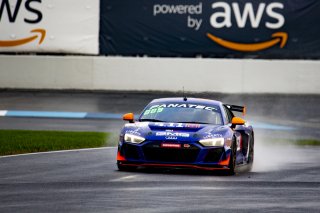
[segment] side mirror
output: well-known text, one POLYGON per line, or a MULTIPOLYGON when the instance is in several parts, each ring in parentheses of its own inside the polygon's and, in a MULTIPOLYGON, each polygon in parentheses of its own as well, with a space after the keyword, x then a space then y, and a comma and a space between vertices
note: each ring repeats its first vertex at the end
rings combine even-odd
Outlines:
POLYGON ((245 124, 245 120, 241 119, 243 118, 237 117, 233 117, 232 120, 232 128, 235 128, 236 125, 244 125, 245 124))
POLYGON ((123 120, 128 121, 130 122, 128 123, 134 123, 134 114, 132 113, 128 113, 123 115, 123 120))

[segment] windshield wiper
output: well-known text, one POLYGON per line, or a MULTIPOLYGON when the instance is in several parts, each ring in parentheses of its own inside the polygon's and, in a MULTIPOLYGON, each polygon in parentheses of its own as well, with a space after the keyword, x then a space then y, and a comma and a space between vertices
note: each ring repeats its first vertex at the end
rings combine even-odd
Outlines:
POLYGON ((138 121, 144 121, 157 122, 166 122, 161 120, 155 119, 141 119, 138 121))

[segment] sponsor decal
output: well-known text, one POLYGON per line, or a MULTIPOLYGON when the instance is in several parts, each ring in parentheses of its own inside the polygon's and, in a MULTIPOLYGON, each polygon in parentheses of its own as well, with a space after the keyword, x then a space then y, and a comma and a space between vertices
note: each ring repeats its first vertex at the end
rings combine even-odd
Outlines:
POLYGON ((189 133, 173 132, 156 132, 156 136, 160 136, 171 137, 189 137, 190 135, 189 133))
POLYGON ((168 136, 164 138, 167 140, 177 140, 179 138, 172 136, 168 136))
POLYGON ((184 125, 186 126, 184 127, 189 128, 200 128, 200 124, 194 124, 190 123, 189 125, 188 123, 184 125))
POLYGON ((151 108, 153 109, 149 108, 151 109, 145 111, 144 114, 145 115, 153 114, 162 112, 163 110, 163 108, 151 108))
POLYGON ((212 12, 208 20, 204 20, 203 16, 203 11, 207 11, 208 8, 203 8, 205 4, 201 2, 197 4, 183 5, 159 4, 153 5, 153 15, 154 17, 169 15, 182 15, 187 16, 186 24, 188 28, 198 31, 203 27, 209 29, 204 36, 206 37, 215 43, 225 48, 242 52, 252 52, 261 51, 278 45, 281 49, 286 46, 288 39, 288 33, 283 31, 274 32, 269 36, 270 38, 263 41, 251 42, 255 38, 248 38, 248 42, 241 42, 234 40, 227 39, 217 35, 219 29, 225 29, 236 28, 240 30, 245 30, 245 28, 258 29, 263 27, 269 30, 277 30, 281 28, 285 25, 285 17, 282 13, 284 8, 284 4, 280 2, 274 2, 274 1, 267 3, 263 2, 252 4, 254 3, 248 2, 241 4, 236 2, 219 1, 211 3, 212 12), (202 26, 206 23, 210 23, 210 27, 206 26, 202 26))
MULTIPOLYGON (((186 123, 168 123, 158 122, 154 122, 156 123, 151 123, 151 125, 159 126, 160 127, 177 128, 191 128, 189 129, 196 128, 200 128, 201 126, 200 124, 186 123)), ((169 131, 171 130, 167 130, 165 131, 169 131)))
POLYGON ((162 143, 161 146, 163 148, 181 148, 181 144, 177 144, 167 143, 162 143))
POLYGON ((160 112, 164 109, 162 108, 187 108, 202 109, 212 111, 217 111, 217 108, 212 106, 199 105, 195 104, 175 104, 172 103, 168 104, 162 104, 154 105, 149 108, 149 109, 151 113, 153 109, 155 114, 156 111, 157 113, 159 109, 161 109, 160 112))
MULTIPOLYGON (((161 127, 176 128, 185 128, 186 124, 180 123, 168 123, 158 122, 154 122, 156 123, 151 123, 151 125, 153 125, 161 127)), ((169 131, 171 130, 166 130, 169 131)))

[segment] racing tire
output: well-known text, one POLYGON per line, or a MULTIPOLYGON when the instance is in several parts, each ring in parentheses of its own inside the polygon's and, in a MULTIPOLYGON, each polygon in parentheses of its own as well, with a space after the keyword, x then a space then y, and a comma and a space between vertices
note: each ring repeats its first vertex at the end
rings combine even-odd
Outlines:
POLYGON ((254 140, 252 135, 252 138, 250 140, 250 144, 249 151, 248 160, 247 162, 249 166, 248 171, 251 171, 252 169, 253 164, 254 160, 254 140))
POLYGON ((234 138, 233 143, 231 149, 230 159, 228 167, 229 169, 230 170, 226 173, 229 175, 233 175, 235 174, 236 160, 236 152, 237 148, 236 145, 235 140, 234 138))
POLYGON ((123 165, 118 162, 117 161, 117 166, 119 171, 133 171, 137 169, 137 167, 135 166, 129 166, 123 165))

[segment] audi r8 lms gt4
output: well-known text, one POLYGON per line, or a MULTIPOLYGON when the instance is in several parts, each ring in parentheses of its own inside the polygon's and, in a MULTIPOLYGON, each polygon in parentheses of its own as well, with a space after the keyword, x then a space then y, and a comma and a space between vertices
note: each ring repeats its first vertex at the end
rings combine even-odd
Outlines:
POLYGON ((233 111, 245 113, 246 107, 226 104, 213 100, 183 97, 185 98, 168 98, 156 99, 150 102, 142 112, 137 120, 134 119, 133 113, 128 113, 123 116, 124 120, 129 121, 121 130, 118 147, 117 160, 117 165, 119 170, 131 170, 140 167, 160 167, 189 168, 207 170, 224 170, 230 174, 234 174, 237 166, 244 165, 248 165, 249 170, 253 164, 254 152, 254 134, 252 126, 247 124, 243 119, 234 115, 233 111))

